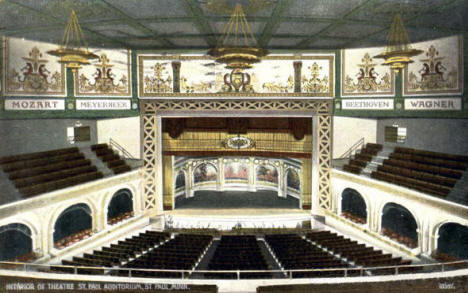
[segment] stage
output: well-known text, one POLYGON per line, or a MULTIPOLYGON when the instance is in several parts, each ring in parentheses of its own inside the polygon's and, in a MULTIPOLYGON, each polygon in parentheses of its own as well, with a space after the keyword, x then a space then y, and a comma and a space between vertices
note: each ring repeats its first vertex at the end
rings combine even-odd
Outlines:
POLYGON ((223 230, 229 230, 235 227, 250 228, 295 228, 302 227, 303 223, 311 220, 311 215, 310 211, 299 209, 265 209, 267 208, 259 209, 242 208, 242 209, 178 209, 167 211, 163 215, 166 228, 197 228, 195 229, 205 228, 223 230))

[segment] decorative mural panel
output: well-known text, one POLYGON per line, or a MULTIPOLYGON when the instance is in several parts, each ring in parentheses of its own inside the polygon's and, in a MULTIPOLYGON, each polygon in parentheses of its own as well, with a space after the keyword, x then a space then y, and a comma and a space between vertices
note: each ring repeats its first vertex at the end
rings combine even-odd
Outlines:
POLYGON ((455 36, 424 42, 416 43, 412 45, 413 48, 422 50, 425 52, 417 56, 413 57, 414 63, 409 64, 407 70, 404 71, 404 95, 429 95, 452 94, 461 94, 463 90, 463 59, 462 36, 455 36))
POLYGON ((248 165, 245 164, 240 162, 227 162, 224 168, 224 176, 226 180, 248 180, 249 173, 249 169, 248 165))
POLYGON ((123 97, 121 96, 130 97, 131 95, 131 52, 128 50, 113 50, 91 49, 91 51, 99 56, 99 59, 91 61, 91 65, 82 67, 75 76, 75 91, 77 96, 102 96, 109 97, 116 96, 123 97))
POLYGON ((274 166, 270 165, 261 165, 256 168, 256 177, 258 181, 265 181, 277 184, 278 182, 278 174, 277 170, 274 166))
POLYGON ((139 92, 139 97, 188 97, 227 96, 231 95, 238 96, 299 96, 334 97, 334 55, 308 55, 302 56, 284 55, 270 56, 266 57, 252 68, 242 71, 226 69, 223 64, 216 63, 210 57, 202 55, 138 55, 140 83, 139 92))
POLYGON ((395 81, 393 71, 387 66, 380 65, 382 62, 378 59, 373 59, 373 56, 380 54, 383 50, 383 48, 366 48, 364 49, 347 49, 341 51, 341 93, 342 97, 364 96, 391 96, 395 95, 395 81))
POLYGON ((298 172, 292 169, 289 169, 287 173, 287 187, 290 188, 297 190, 300 190, 300 178, 298 172))
POLYGON ((194 169, 194 176, 193 176, 195 184, 203 182, 216 181, 217 177, 217 173, 216 169, 212 164, 202 163, 194 169))
POLYGON ((179 172, 176 178, 175 185, 175 189, 177 189, 185 187, 185 173, 183 171, 179 171, 179 172))
POLYGON ((57 48, 57 45, 14 38, 6 38, 4 45, 4 94, 9 95, 60 96, 66 96, 66 91, 65 86, 66 82, 64 66, 57 62, 58 58, 47 54, 46 52, 57 48))

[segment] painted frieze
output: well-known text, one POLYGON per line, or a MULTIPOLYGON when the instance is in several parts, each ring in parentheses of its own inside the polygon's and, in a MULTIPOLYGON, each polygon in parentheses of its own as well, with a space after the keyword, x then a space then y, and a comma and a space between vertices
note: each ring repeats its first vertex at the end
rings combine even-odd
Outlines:
POLYGON ((6 38, 4 44, 4 58, 3 62, 4 66, 4 95, 52 96, 66 96, 65 81, 65 73, 64 66, 58 62, 58 58, 45 53, 50 50, 56 49, 57 46, 51 44, 14 38, 6 38))
POLYGON ((369 96, 393 96, 395 93, 395 89, 394 74, 389 67, 380 65, 381 61, 372 57, 382 52, 383 48, 366 48, 364 49, 350 49, 342 50, 341 55, 341 93, 342 97, 369 96))
POLYGON ((210 57, 202 55, 139 55, 139 69, 140 89, 140 97, 167 96, 183 97, 236 95, 255 96, 303 96, 334 97, 334 75, 334 55, 312 55, 302 56, 286 55, 268 56, 250 69, 240 70, 234 70, 226 69, 224 65, 215 62, 210 57))
POLYGON ((75 76, 75 91, 77 96, 124 97, 131 97, 131 54, 129 50, 113 50, 91 49, 91 51, 99 56, 99 59, 92 60, 90 65, 82 67, 75 76))
POLYGON ((463 89, 463 63, 462 56, 463 52, 461 35, 445 38, 412 44, 412 47, 425 52, 413 58, 414 62, 408 65, 408 69, 404 71, 404 95, 426 95, 461 94, 463 89))

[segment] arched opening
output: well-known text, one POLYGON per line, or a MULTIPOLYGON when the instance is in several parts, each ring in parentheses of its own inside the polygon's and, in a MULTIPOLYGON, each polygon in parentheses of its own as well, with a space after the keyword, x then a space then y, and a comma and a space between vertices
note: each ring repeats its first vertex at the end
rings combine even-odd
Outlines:
POLYGON ((32 245, 31 230, 26 225, 18 223, 13 223, 0 227, 0 261, 15 261, 28 262, 33 261, 36 257, 32 250, 32 245))
POLYGON ((176 177, 175 184, 175 189, 176 191, 185 188, 185 173, 183 171, 179 171, 176 177))
POLYGON ((382 214, 382 234, 391 238, 396 241, 405 245, 411 248, 414 248, 418 246, 417 223, 411 212, 404 207, 398 204, 393 203, 389 203, 384 206, 382 214))
POLYGON ((120 222, 133 216, 134 215, 133 210, 133 197, 132 192, 128 189, 121 189, 116 192, 113 196, 108 206, 107 215, 107 222, 111 225, 120 222))
POLYGON ((217 170, 212 164, 202 163, 201 164, 197 166, 193 173, 194 180, 194 184, 202 184, 208 182, 216 182, 217 178, 217 170))
POLYGON ((286 179, 287 183, 287 187, 292 189, 296 191, 300 191, 300 186, 301 184, 299 175, 295 170, 291 169, 289 169, 287 173, 286 179))
POLYGON ((89 237, 92 232, 92 221, 91 210, 88 205, 81 203, 69 207, 60 214, 55 223, 53 237, 54 245, 57 249, 61 249, 89 237))
POLYGON ((365 202, 363 198, 360 193, 355 190, 350 188, 346 188, 342 194, 341 206, 342 205, 341 212, 342 210, 342 216, 354 222, 361 224, 365 224, 367 221, 367 207, 365 202))
POLYGON ((468 259, 468 227, 461 225, 457 223, 446 223, 440 227, 438 235, 437 246, 437 250, 434 257, 441 261, 449 261, 463 259, 468 259))

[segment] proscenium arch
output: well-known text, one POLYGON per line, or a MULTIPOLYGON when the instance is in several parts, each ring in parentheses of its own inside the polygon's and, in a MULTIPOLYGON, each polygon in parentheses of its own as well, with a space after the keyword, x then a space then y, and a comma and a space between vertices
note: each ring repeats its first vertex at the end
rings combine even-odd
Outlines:
POLYGON ((381 216, 381 228, 387 227, 388 228, 394 230, 402 235, 413 239, 417 242, 419 239, 418 233, 419 229, 418 220, 411 211, 402 205, 392 202, 388 202, 383 206, 381 216), (391 216, 395 216, 395 222, 391 222, 391 216))
POLYGON ((240 94, 234 95, 215 97, 209 99, 193 97, 177 99, 172 98, 152 98, 140 100, 141 136, 141 150, 144 162, 143 170, 143 208, 148 214, 163 210, 162 191, 162 172, 161 117, 225 117, 229 115, 240 117, 305 117, 312 118, 313 131, 312 164, 312 213, 320 213, 331 208, 330 179, 332 140, 332 99, 315 99, 307 97, 302 98, 280 99, 265 97, 260 98, 252 97, 246 98, 240 94))
POLYGON ((340 199, 341 208, 341 212, 349 212, 357 216, 362 217, 367 223, 368 221, 369 213, 369 209, 367 201, 364 196, 356 190, 352 188, 345 188, 341 193, 340 199))
POLYGON ((130 189, 126 188, 121 188, 114 193, 110 199, 108 203, 105 212, 106 210, 106 220, 109 221, 109 219, 113 218, 117 216, 122 213, 122 212, 118 214, 116 211, 114 214, 114 212, 110 210, 114 205, 118 205, 118 207, 122 208, 122 206, 125 210, 124 213, 127 212, 135 212, 134 207, 134 195, 130 189))
MULTIPOLYGON (((256 165, 254 169, 255 175, 255 183, 257 184, 258 181, 257 170, 260 168, 272 167, 274 169, 276 173, 276 177, 277 181, 276 184, 279 185, 280 183, 281 178, 280 177, 280 172, 278 167, 271 163, 263 163, 256 165)), ((274 183, 270 181, 269 181, 265 181, 267 182, 274 183)))
POLYGON ((186 187, 187 185, 187 174, 185 170, 181 169, 180 169, 175 177, 173 187, 174 185, 174 191, 179 188, 186 187), (177 187, 177 183, 178 181, 181 176, 183 176, 183 185, 179 187, 177 187))
POLYGON ((289 187, 288 182, 289 184, 288 177, 291 172, 292 172, 296 174, 299 180, 299 188, 296 190, 301 191, 302 187, 302 183, 301 179, 300 172, 299 172, 295 169, 291 167, 290 167, 285 170, 284 180, 286 188, 287 187, 289 187))
POLYGON ((0 261, 13 260, 19 257, 33 252, 33 235, 31 229, 27 226, 21 223, 14 222, 16 223, 12 223, 0 226, 0 261))
MULTIPOLYGON (((79 216, 88 216, 83 223, 76 224, 75 228, 77 229, 83 226, 83 228, 89 224, 89 229, 93 229, 93 216, 92 209, 85 203, 77 203, 68 207, 62 211, 56 219, 54 224, 53 237, 53 243, 68 236, 74 234, 69 232, 67 236, 66 233, 61 233, 64 235, 59 235, 59 233, 57 225, 60 224, 60 226, 66 226, 71 225, 77 219, 75 218, 71 220, 66 220, 65 223, 59 222, 62 218, 62 217, 69 213, 75 213, 79 216)), ((76 232, 79 230, 75 231, 76 232)))

